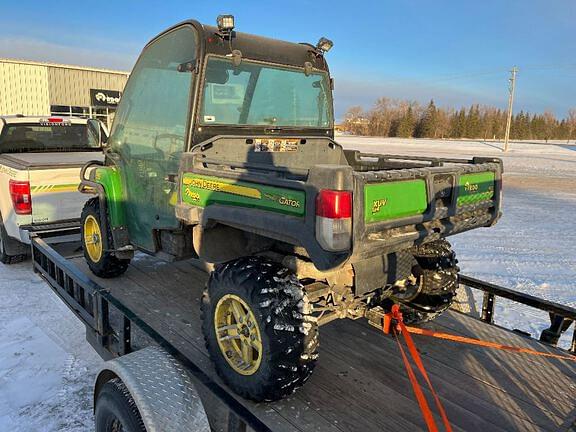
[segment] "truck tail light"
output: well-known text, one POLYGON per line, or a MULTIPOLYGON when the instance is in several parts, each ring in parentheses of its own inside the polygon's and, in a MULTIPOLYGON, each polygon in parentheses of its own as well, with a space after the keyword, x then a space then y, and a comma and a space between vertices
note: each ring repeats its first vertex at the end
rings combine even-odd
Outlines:
POLYGON ((343 251, 351 248, 352 230, 352 193, 348 191, 321 190, 318 194, 316 200, 316 237, 322 248, 329 251, 343 251))
POLYGON ((9 189, 14 209, 16 214, 21 215, 28 215, 32 213, 32 203, 30 189, 30 183, 27 181, 23 181, 9 180, 9 189))

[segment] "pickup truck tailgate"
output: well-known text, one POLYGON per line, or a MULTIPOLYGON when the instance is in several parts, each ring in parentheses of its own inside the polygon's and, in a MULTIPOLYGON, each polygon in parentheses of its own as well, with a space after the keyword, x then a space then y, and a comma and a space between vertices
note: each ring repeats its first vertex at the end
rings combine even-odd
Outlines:
POLYGON ((17 154, 10 155, 11 158, 18 161, 22 168, 28 170, 32 203, 32 224, 44 224, 79 219, 83 205, 89 196, 78 192, 79 174, 81 167, 89 160, 102 158, 101 153, 87 152, 72 152, 70 153, 39 153, 17 154))
POLYGON ((82 194, 78 192, 79 176, 80 168, 75 167, 73 168, 60 168, 47 171, 41 170, 32 170, 29 174, 32 202, 32 223, 34 224, 61 221, 75 219, 79 219, 81 210, 84 203, 89 196, 82 194))

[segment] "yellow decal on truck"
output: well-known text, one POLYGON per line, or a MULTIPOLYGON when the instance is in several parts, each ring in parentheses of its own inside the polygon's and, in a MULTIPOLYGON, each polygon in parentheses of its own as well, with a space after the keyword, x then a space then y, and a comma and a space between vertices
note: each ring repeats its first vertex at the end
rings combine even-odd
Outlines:
POLYGON ((77 191, 78 187, 77 182, 72 184, 68 184, 52 185, 54 184, 31 186, 31 192, 36 194, 45 193, 55 193, 70 192, 77 191))

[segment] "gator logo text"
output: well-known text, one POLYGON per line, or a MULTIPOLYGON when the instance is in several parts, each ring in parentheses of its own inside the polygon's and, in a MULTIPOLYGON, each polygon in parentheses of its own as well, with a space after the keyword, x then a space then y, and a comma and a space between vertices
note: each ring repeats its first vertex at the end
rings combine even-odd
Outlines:
POLYGON ((287 198, 287 197, 269 193, 264 193, 264 197, 281 205, 297 208, 301 208, 301 204, 300 201, 291 198, 287 198))

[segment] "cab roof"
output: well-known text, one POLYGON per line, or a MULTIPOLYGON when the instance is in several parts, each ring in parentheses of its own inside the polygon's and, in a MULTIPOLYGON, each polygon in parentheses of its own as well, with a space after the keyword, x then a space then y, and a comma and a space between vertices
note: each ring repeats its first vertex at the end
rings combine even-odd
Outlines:
POLYGON ((170 31, 183 25, 191 25, 200 33, 201 55, 215 54, 220 55, 227 55, 231 53, 231 49, 241 51, 243 58, 272 63, 304 68, 305 62, 310 62, 315 69, 328 71, 328 66, 323 55, 316 50, 314 46, 308 43, 295 43, 236 31, 232 31, 230 41, 224 38, 216 26, 202 24, 195 20, 188 20, 171 27, 154 38, 150 43, 170 31))

